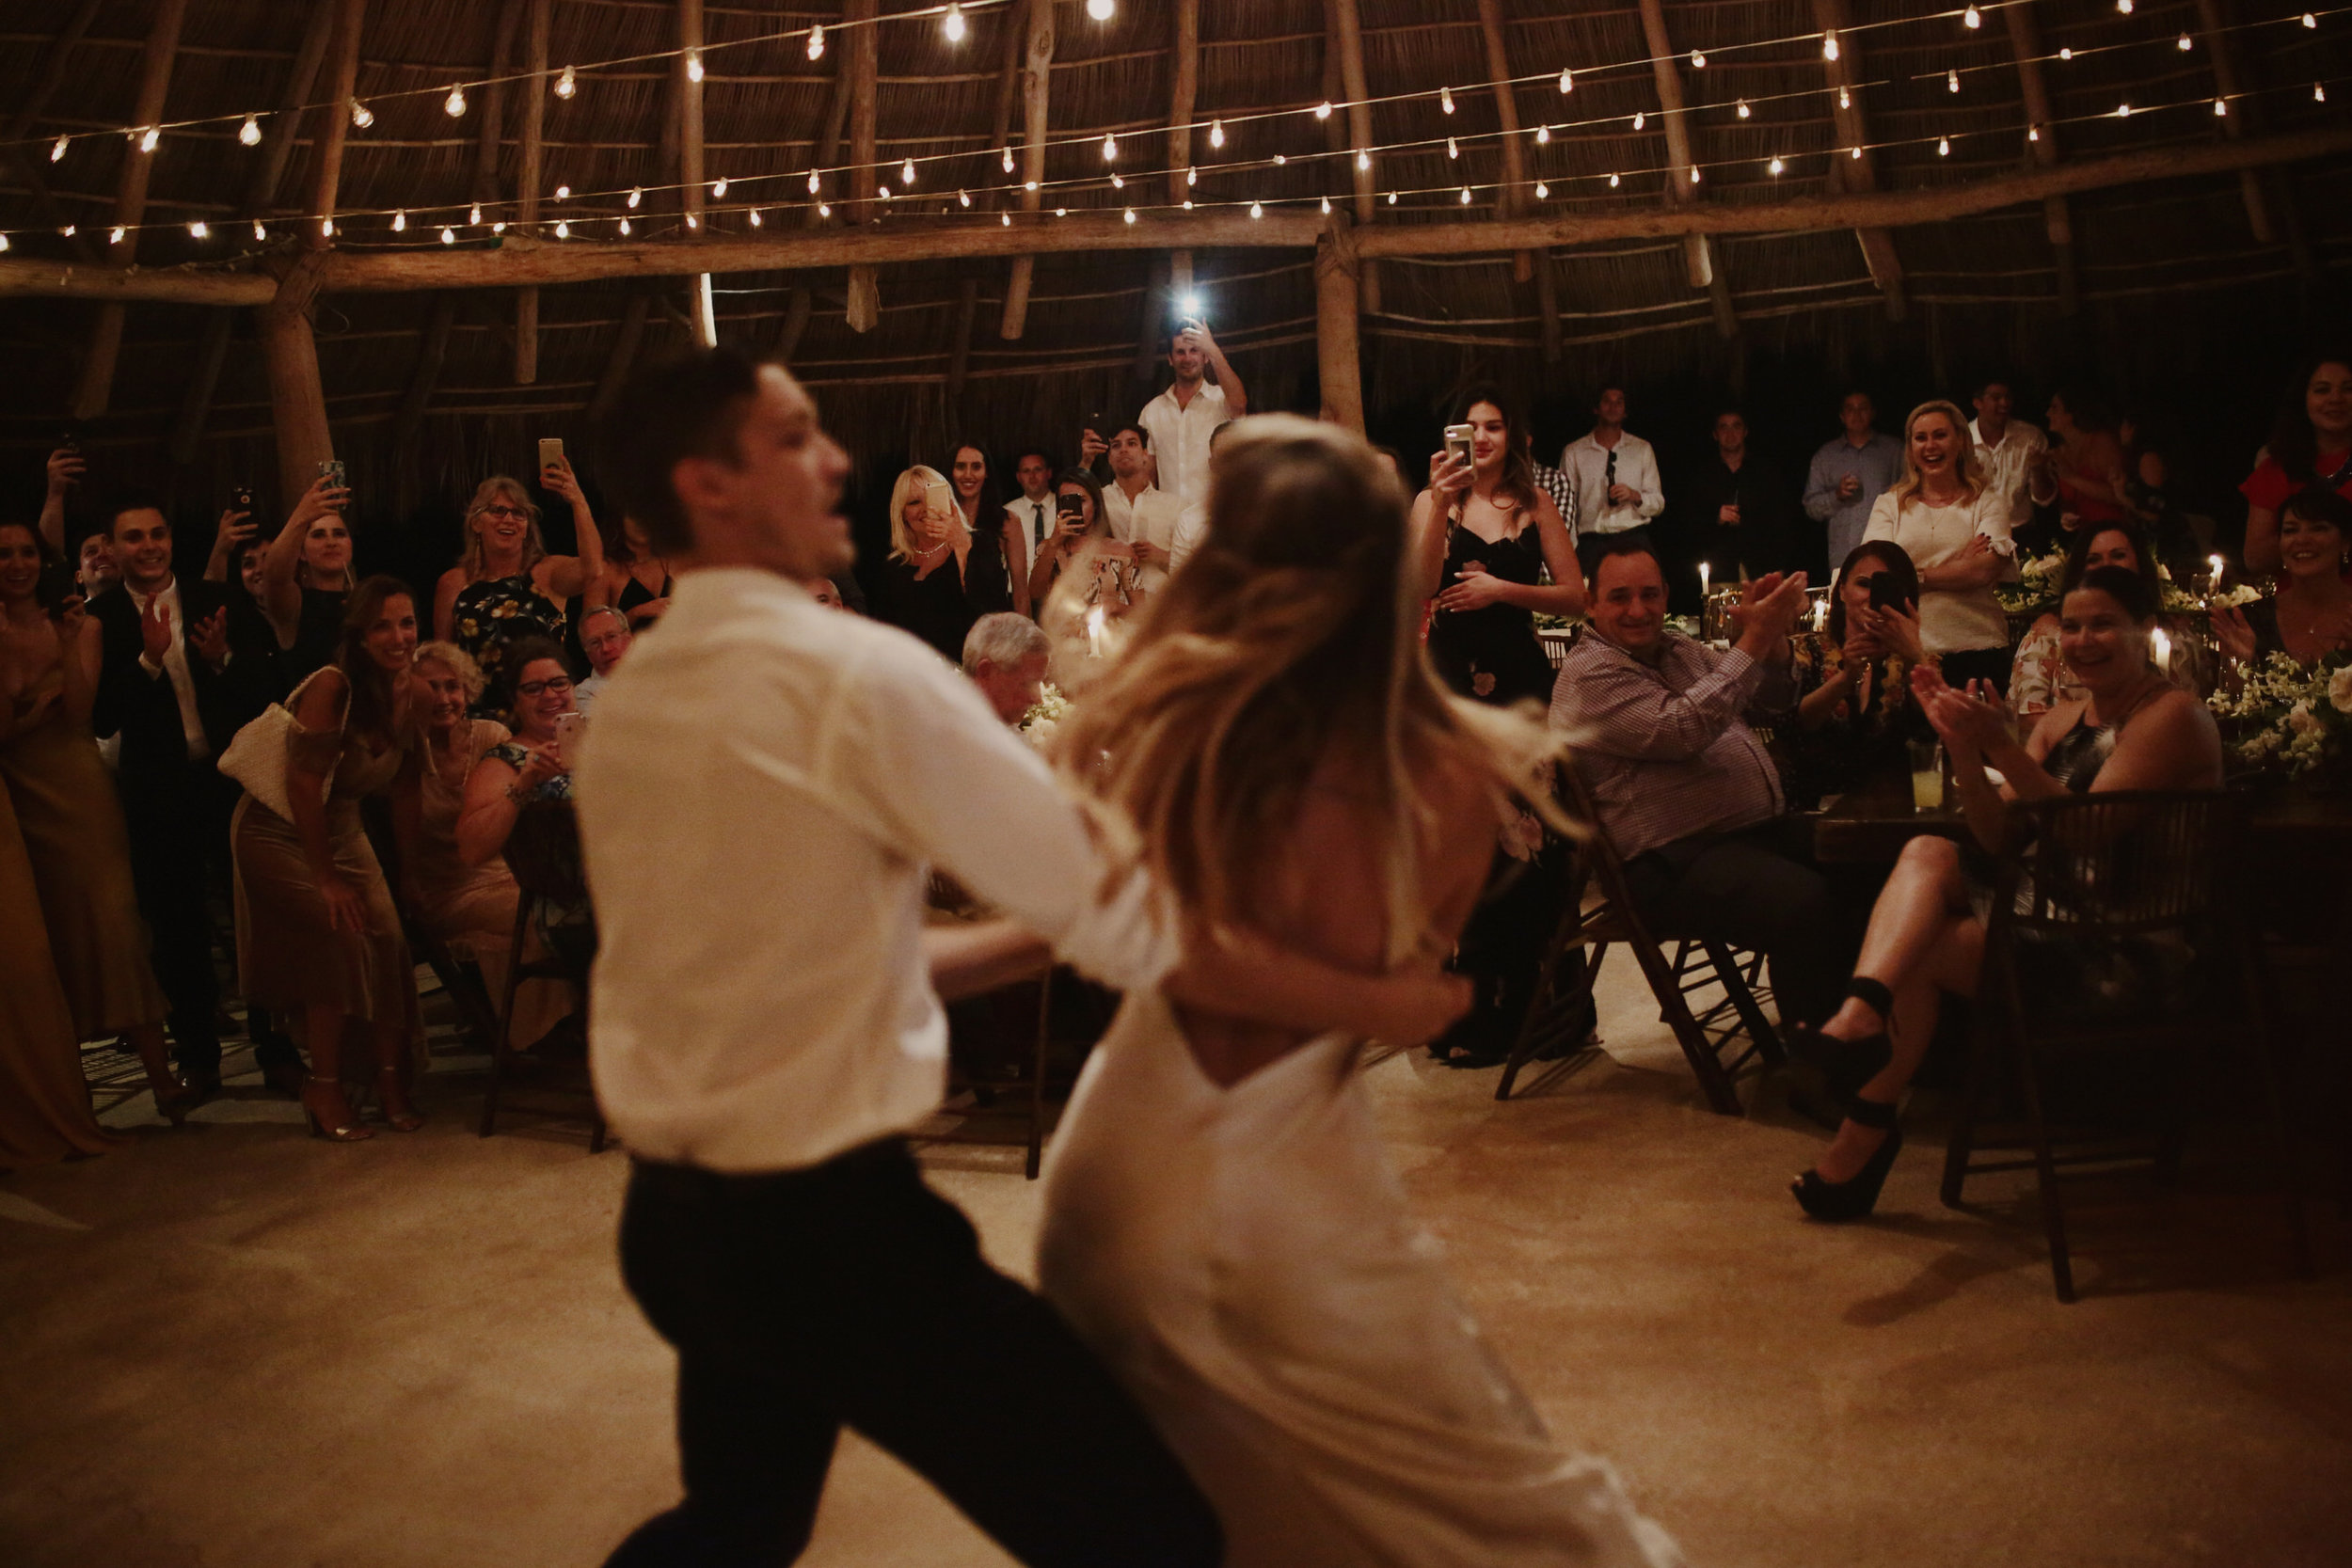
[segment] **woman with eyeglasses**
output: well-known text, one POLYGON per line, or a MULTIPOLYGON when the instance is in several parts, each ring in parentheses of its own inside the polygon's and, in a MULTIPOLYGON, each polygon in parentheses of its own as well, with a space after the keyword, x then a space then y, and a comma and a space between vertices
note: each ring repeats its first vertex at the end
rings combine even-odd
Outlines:
POLYGON ((579 555, 548 555, 539 529, 540 515, 520 482, 498 475, 481 483, 466 511, 466 547, 459 562, 442 575, 435 592, 434 625, 435 640, 455 642, 476 660, 494 689, 503 689, 507 646, 526 638, 542 636, 561 642, 565 629, 564 602, 602 581, 606 570, 602 535, 566 459, 542 468, 541 485, 571 502, 579 555))
MULTIPOLYGON (((458 856, 469 865, 482 866, 503 852, 526 804, 571 800, 573 781, 557 744, 557 721, 574 711, 574 683, 560 648, 553 641, 536 637, 518 641, 507 648, 509 675, 505 705, 512 720, 512 735, 481 756, 466 784, 463 811, 455 829, 458 856)), ((553 951, 585 958, 593 948, 593 927, 586 905, 559 907, 544 901, 539 905, 538 934, 553 951)))

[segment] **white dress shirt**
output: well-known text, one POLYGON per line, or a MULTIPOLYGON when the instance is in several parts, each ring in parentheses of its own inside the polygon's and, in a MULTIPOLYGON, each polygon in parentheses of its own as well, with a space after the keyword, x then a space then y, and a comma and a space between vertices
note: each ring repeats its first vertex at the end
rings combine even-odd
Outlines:
POLYGON ((1574 480, 1578 515, 1570 520, 1573 536, 1581 539, 1588 534, 1620 532, 1647 523, 1661 512, 1664 502, 1654 450, 1645 439, 1622 432, 1613 447, 1602 446, 1591 433, 1564 448, 1559 467, 1574 480), (1615 454, 1613 482, 1639 492, 1635 504, 1617 504, 1609 499, 1611 453, 1615 454))
POLYGON ((1158 487, 1177 501, 1179 509, 1196 500, 1205 502, 1208 489, 1209 443, 1215 430, 1232 418, 1225 390, 1205 379, 1187 404, 1180 406, 1172 386, 1145 405, 1136 421, 1149 433, 1151 450, 1156 460, 1158 487))
POLYGON ((1016 564, 1020 580, 1025 581, 1034 564, 1037 549, 1043 541, 1051 538, 1057 528, 1057 504, 1055 496, 1050 491, 1041 500, 1033 502, 1024 496, 1005 504, 1005 514, 1014 521, 1022 540, 1022 558, 1016 564))
POLYGON ((209 756, 211 748, 204 732, 185 651, 183 613, 176 576, 153 594, 144 594, 123 585, 143 619, 156 597, 162 598, 171 633, 160 667, 142 650, 138 662, 150 676, 167 675, 172 685, 183 725, 189 758, 198 760, 209 756))
POLYGON ((615 1130, 638 1156, 734 1173, 802 1168, 913 1126, 936 1107, 945 1089, 946 1022, 920 951, 928 864, 936 863, 978 896, 1053 942, 1068 961, 1118 989, 1154 986, 1178 958, 1178 941, 1140 878, 1104 894, 1104 869, 1080 816, 1032 749, 996 719, 975 687, 918 640, 891 626, 825 610, 788 578, 732 567, 681 572, 659 636, 640 642, 603 689, 575 778, 584 852, 601 941, 593 976, 592 1061, 597 1095, 615 1130))
POLYGON ((1981 437, 1978 420, 1971 419, 1968 425, 1977 470, 1988 488, 2001 496, 2007 505, 2012 524, 2023 524, 2030 517, 2032 464, 2048 447, 2043 431, 2023 420, 2010 419, 1999 442, 1989 447, 1981 437))
MULTIPOLYGON (((1978 532, 1989 536, 1997 554, 2013 563, 2014 549, 2006 500, 1988 488, 1972 499, 1943 507, 1928 505, 1915 495, 1902 506, 1892 490, 1879 496, 1868 516, 1864 540, 1890 540, 1902 548, 1920 571, 1951 562, 1978 532)), ((1972 590, 1923 590, 1918 609, 1923 651, 1937 655, 2008 646, 2008 618, 1991 583, 1972 590)))
MULTIPOLYGON (((1172 551, 1184 509, 1168 493, 1149 485, 1130 500, 1116 479, 1104 492, 1105 516, 1112 537, 1121 543, 1147 542, 1164 551, 1172 551)), ((1156 590, 1166 579, 1170 567, 1157 563, 1141 568, 1138 586, 1147 594, 1156 590)))
POLYGON ((1206 500, 1202 499, 1184 506, 1179 514, 1170 544, 1170 572, 1180 569, 1206 537, 1208 530, 1206 500))

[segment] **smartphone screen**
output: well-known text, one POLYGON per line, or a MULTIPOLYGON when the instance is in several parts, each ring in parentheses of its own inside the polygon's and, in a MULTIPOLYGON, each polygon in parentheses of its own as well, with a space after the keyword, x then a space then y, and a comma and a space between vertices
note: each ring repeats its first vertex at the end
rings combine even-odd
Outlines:
POLYGON ((1444 434, 1445 447, 1448 456, 1468 459, 1471 456, 1473 427, 1467 424, 1454 424, 1446 426, 1444 434))

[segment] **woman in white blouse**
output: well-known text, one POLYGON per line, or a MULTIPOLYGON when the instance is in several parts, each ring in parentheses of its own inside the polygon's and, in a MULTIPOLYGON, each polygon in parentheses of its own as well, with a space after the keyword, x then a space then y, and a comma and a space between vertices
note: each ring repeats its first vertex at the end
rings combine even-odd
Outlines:
POLYGON ((2007 618, 1993 587, 2010 570, 2013 552, 2009 514, 2002 498, 1972 471, 1972 450, 1965 421, 1955 404, 1936 400, 1915 408, 1906 421, 1902 477, 1874 503, 1866 530, 1865 541, 1884 540, 1899 546, 1917 565, 1921 590, 1919 615, 1923 649, 1940 667, 1947 683, 1962 690, 1971 679, 1985 679, 2006 692, 2011 657, 2007 618))

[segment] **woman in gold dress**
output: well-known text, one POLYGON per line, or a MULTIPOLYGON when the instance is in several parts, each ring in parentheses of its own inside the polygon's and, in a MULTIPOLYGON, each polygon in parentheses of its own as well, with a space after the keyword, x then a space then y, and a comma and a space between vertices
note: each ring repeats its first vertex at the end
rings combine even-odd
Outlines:
POLYGON ((406 1085, 411 1046, 421 1034, 412 960, 389 886, 360 821, 359 800, 370 794, 391 794, 396 830, 404 847, 414 847, 423 752, 409 673, 417 638, 414 598, 398 579, 377 575, 353 590, 334 662, 309 677, 287 700, 294 720, 287 739, 286 791, 291 821, 247 792, 232 817, 231 834, 237 875, 237 929, 245 994, 274 1011, 304 1018, 311 1069, 301 1097, 315 1134, 343 1143, 371 1137, 345 1100, 340 1070, 342 1037, 347 1019, 369 1023, 374 1045, 379 1093, 389 1124, 405 1132, 423 1124, 410 1107, 406 1085))
POLYGON ((89 726, 97 676, 82 647, 79 604, 56 618, 40 602, 40 576, 48 562, 44 542, 29 524, 0 522, 0 652, 13 693, 0 727, 0 784, 8 798, 75 1041, 121 1035, 138 1051, 159 1110, 178 1124, 199 1096, 181 1085, 167 1068, 164 1022, 167 1009, 150 965, 148 930, 136 909, 124 819, 89 726))

